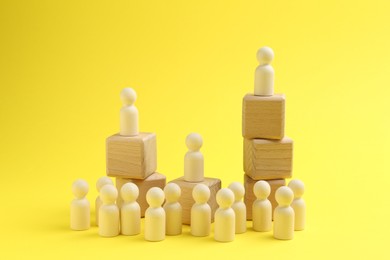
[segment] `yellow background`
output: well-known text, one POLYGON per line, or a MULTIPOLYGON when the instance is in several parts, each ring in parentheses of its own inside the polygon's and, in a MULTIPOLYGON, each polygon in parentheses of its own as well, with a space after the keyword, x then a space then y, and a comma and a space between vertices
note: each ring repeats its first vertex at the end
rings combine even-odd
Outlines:
POLYGON ((201 259, 206 257, 234 259, 328 259, 332 257, 388 259, 390 225, 389 180, 389 140, 390 35, 390 1, 301 1, 0 1, 0 8, 0 122, 1 146, 0 153, 1 191, 0 210, 0 259, 32 258, 53 259, 91 258, 122 259, 168 258, 201 259), (119 91, 129 85, 138 92, 137 106, 140 112, 140 130, 157 132, 158 148, 158 170, 170 180, 183 175, 184 139, 189 132, 200 132, 204 139, 205 172, 207 176, 221 178, 225 187, 232 181, 241 181, 243 176, 242 157, 241 114, 242 97, 253 89, 256 50, 263 45, 271 46, 275 50, 274 68, 276 73, 275 90, 287 95, 286 134, 295 140, 293 175, 306 183, 307 230, 296 233, 293 241, 275 241, 270 233, 256 233, 250 230, 246 234, 238 235, 233 243, 222 244, 214 242, 212 237, 196 238, 190 236, 188 226, 181 237, 169 237, 161 243, 146 243, 141 235, 133 237, 99 238, 96 226, 82 233, 69 230, 69 204, 72 199, 71 182, 78 178, 85 178, 90 184, 89 200, 92 206, 96 196, 95 181, 105 174, 105 138, 118 131, 120 102, 119 91))

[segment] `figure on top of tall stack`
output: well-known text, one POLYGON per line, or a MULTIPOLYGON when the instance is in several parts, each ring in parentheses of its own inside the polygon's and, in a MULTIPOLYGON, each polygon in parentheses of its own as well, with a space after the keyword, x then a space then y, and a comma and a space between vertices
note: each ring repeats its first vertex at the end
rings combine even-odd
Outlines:
POLYGON ((275 194, 276 189, 286 184, 285 179, 292 177, 292 167, 293 141, 284 135, 285 129, 285 94, 274 94, 274 70, 271 64, 274 58, 274 51, 269 47, 262 47, 257 52, 257 59, 259 63, 255 71, 254 88, 254 92, 244 96, 243 100, 242 115, 242 135, 244 138, 244 183, 246 190, 244 200, 247 206, 247 218, 252 219, 252 205, 256 198, 253 192, 253 188, 256 182, 260 180, 267 181, 271 188, 269 199, 273 209, 276 207, 275 194))

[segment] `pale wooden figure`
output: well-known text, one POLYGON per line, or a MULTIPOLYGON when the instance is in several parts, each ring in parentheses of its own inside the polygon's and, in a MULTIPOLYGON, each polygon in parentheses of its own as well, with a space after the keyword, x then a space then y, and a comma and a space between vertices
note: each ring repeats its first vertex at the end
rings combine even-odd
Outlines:
POLYGON ((231 207, 234 201, 234 194, 231 190, 227 188, 222 188, 224 189, 219 190, 216 197, 219 207, 215 214, 215 223, 214 240, 221 242, 230 242, 234 240, 235 236, 235 215, 234 211, 231 207))
POLYGON ((274 54, 272 49, 268 47, 263 47, 258 50, 257 54, 257 58, 259 65, 255 71, 255 75, 254 94, 258 96, 272 96, 274 93, 274 70, 271 64, 274 57, 274 54))
POLYGON ((235 201, 232 205, 232 209, 234 210, 235 214, 235 219, 236 223, 235 228, 235 233, 238 234, 245 233, 247 229, 246 222, 246 206, 244 202, 242 200, 245 194, 245 190, 243 184, 238 182, 233 182, 227 187, 233 191, 235 197, 235 201))
POLYGON ((163 208, 164 208, 166 215, 166 235, 178 235, 182 233, 182 208, 179 202, 179 199, 181 195, 181 189, 177 184, 173 183, 169 183, 165 186, 164 190, 166 201, 163 208))
POLYGON ((253 191, 257 199, 253 202, 252 210, 253 230, 255 231, 264 232, 272 230, 272 207, 271 203, 268 199, 271 192, 271 188, 268 182, 260 180, 256 182, 253 188, 253 191))
POLYGON ((89 187, 87 182, 83 180, 76 180, 72 185, 72 191, 75 198, 71 201, 70 218, 70 228, 73 230, 86 230, 90 228, 90 204, 86 197, 89 190, 89 187))
POLYGON ((162 189, 157 187, 152 187, 147 193, 146 197, 149 207, 145 213, 145 240, 150 241, 161 241, 165 239, 165 231, 166 217, 164 209, 161 207, 164 200, 164 193, 162 189))
POLYGON ((304 184, 302 181, 298 180, 291 180, 288 185, 289 188, 291 188, 294 194, 294 199, 292 203, 291 202, 291 207, 293 208, 295 215, 295 221, 294 228, 296 231, 300 231, 305 229, 306 213, 306 208, 305 201, 301 198, 304 193, 304 184))
POLYGON ((134 102, 136 101, 137 96, 135 91, 131 88, 125 88, 121 91, 120 96, 123 103, 123 106, 120 111, 120 135, 125 136, 133 136, 138 135, 138 109, 134 106, 134 102))
POLYGON ((211 208, 207 202, 210 197, 210 191, 209 187, 204 184, 198 184, 193 188, 192 195, 195 202, 191 209, 191 235, 199 237, 207 236, 210 234, 211 220, 211 208))
POLYGON ((100 193, 100 197, 103 203, 100 208, 99 213, 99 235, 105 237, 113 237, 118 235, 120 230, 119 229, 120 216, 119 215, 119 210, 115 202, 118 196, 118 192, 116 188, 112 185, 106 185, 101 188, 100 193))
POLYGON ((126 235, 136 235, 140 233, 141 225, 141 212, 140 207, 137 201, 136 201, 139 195, 139 190, 137 186, 133 183, 125 183, 121 188, 120 193, 123 200, 120 213, 121 224, 120 226, 121 230, 121 234, 126 235))
POLYGON ((187 136, 186 140, 186 144, 188 151, 185 156, 184 161, 184 177, 185 181, 192 182, 202 182, 204 179, 204 159, 203 154, 199 151, 203 143, 202 137, 196 133, 192 133, 187 136))
MULTIPOLYGON (((96 188, 98 192, 99 194, 100 192, 101 188, 106 185, 113 185, 113 181, 108 177, 106 176, 102 176, 104 177, 99 178, 96 184, 96 188)), ((101 200, 99 195, 96 197, 95 204, 95 218, 96 224, 98 227, 99 219, 99 211, 100 207, 102 204, 102 200, 101 200)))
POLYGON ((276 239, 289 240, 293 239, 294 233, 294 210, 290 205, 293 200, 294 196, 293 192, 288 186, 284 186, 279 188, 276 192, 275 197, 278 204, 274 212, 274 221, 273 234, 276 239))
MULTIPOLYGON (((252 178, 245 174, 244 175, 244 184, 245 190, 244 203, 249 206, 247 206, 247 220, 252 220, 252 208, 253 202, 257 199, 253 191, 254 186, 257 181, 252 179, 252 178)), ((275 193, 278 188, 286 185, 286 183, 285 179, 276 179, 274 180, 266 180, 270 186, 271 188, 271 192, 268 198, 270 200, 272 207, 272 215, 277 205, 277 203, 275 199, 275 193)))

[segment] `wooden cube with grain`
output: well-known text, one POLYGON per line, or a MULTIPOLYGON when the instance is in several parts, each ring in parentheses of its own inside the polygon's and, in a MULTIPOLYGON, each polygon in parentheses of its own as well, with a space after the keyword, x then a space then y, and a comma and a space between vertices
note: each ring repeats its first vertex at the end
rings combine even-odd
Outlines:
POLYGON ((246 94, 243 99, 242 112, 242 134, 244 138, 251 139, 255 138, 270 139, 281 139, 284 137, 285 119, 285 96, 282 94, 277 94, 270 96, 257 96, 250 94, 246 94))
POLYGON ((133 136, 122 136, 118 134, 111 136, 106 139, 106 171, 108 176, 115 177, 137 179, 144 179, 156 171, 157 167, 157 158, 156 135, 153 133, 140 133, 139 135, 133 136))
POLYGON ((293 148, 293 139, 285 137, 280 140, 254 139, 244 139, 244 172, 254 180, 264 180, 290 178, 292 176, 293 148))

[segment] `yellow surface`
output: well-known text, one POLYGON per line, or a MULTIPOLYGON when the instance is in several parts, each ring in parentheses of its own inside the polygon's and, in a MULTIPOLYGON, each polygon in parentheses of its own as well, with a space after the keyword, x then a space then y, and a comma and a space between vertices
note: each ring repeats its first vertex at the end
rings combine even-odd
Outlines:
POLYGON ((390 70, 389 1, 308 1, 140 1, 57 1, 0 1, 0 97, 1 147, 0 258, 84 259, 162 259, 166 258, 203 259, 207 257, 234 259, 327 259, 343 257, 350 259, 389 259, 390 216, 389 209, 389 104, 390 70), (241 100, 244 95, 252 91, 257 48, 264 45, 270 45, 275 51, 276 91, 287 95, 286 134, 295 140, 294 177, 304 180, 307 188, 304 197, 308 207, 307 230, 295 233, 295 239, 287 242, 274 240, 270 233, 256 233, 252 231, 236 236, 235 242, 224 244, 214 242, 212 236, 205 238, 190 237, 188 227, 182 236, 170 237, 159 243, 145 243, 142 235, 134 237, 99 238, 96 226, 85 232, 77 232, 69 230, 69 204, 72 199, 71 184, 74 179, 85 178, 90 184, 89 201, 93 202, 96 196, 95 181, 105 173, 105 138, 118 131, 121 87, 132 86, 138 91, 141 131, 156 131, 158 143, 158 170, 170 180, 183 175, 184 139, 189 132, 195 131, 203 134, 206 176, 222 178, 224 188, 232 181, 242 180, 241 100))

